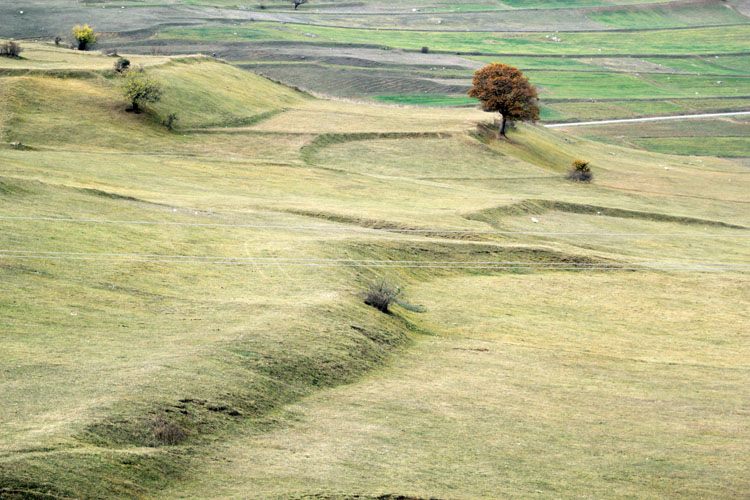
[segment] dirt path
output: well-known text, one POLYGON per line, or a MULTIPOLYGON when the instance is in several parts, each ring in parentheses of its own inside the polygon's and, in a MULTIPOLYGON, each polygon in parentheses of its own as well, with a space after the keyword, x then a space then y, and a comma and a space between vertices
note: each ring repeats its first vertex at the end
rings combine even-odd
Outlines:
POLYGON ((660 116, 639 118, 627 119, 618 119, 594 121, 588 121, 564 123, 555 123, 544 125, 549 128, 560 128, 580 126, 599 125, 647 122, 673 120, 698 119, 705 118, 740 116, 745 116, 750 115, 750 111, 743 111, 739 112, 711 113, 700 114, 680 115, 660 116))

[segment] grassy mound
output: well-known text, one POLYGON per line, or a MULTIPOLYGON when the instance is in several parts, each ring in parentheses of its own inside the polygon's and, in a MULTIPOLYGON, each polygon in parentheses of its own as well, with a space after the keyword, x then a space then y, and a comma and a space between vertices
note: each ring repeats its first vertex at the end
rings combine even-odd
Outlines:
POLYGON ((222 64, 206 60, 184 60, 155 68, 151 73, 165 84, 164 98, 153 107, 161 117, 175 111, 179 118, 178 126, 182 128, 249 126, 262 118, 281 111, 285 108, 300 104, 306 97, 297 92, 227 64, 222 64))

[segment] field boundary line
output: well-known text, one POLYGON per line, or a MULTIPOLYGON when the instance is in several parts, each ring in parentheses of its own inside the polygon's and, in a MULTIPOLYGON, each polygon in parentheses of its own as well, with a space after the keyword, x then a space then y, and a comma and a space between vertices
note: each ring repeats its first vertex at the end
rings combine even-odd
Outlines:
MULTIPOLYGON (((0 216, 0 220, 11 221, 42 222, 92 224, 111 225, 128 225, 194 227, 250 229, 274 229, 294 231, 353 232, 380 232, 430 234, 436 233, 457 234, 488 234, 511 235, 550 236, 592 236, 615 237, 659 237, 738 238, 749 238, 750 234, 736 234, 728 235, 708 233, 689 233, 685 232, 671 233, 598 232, 574 231, 519 231, 483 229, 425 228, 401 228, 397 227, 337 226, 340 222, 331 220, 330 225, 302 225, 225 223, 168 221, 162 220, 125 220, 103 219, 71 218, 36 216, 0 216)), ((745 227, 721 227, 720 229, 739 231, 747 231, 745 227)))
POLYGON ((577 126, 588 126, 627 123, 636 123, 662 121, 675 120, 683 120, 707 118, 720 117, 745 116, 750 116, 750 111, 739 111, 735 112, 712 113, 696 114, 670 115, 636 118, 616 119, 592 121, 553 123, 543 125, 548 128, 561 128, 577 126))
POLYGON ((0 255, 0 259, 60 261, 107 262, 111 264, 150 264, 213 265, 236 266, 251 266, 261 268, 368 268, 426 269, 487 270, 515 270, 519 269, 559 271, 694 271, 717 272, 721 271, 736 272, 750 272, 750 268, 741 265, 719 264, 665 265, 630 263, 603 265, 578 265, 560 262, 559 265, 547 265, 550 263, 473 263, 469 261, 461 261, 450 264, 412 263, 387 262, 263 262, 226 259, 171 259, 107 258, 103 259, 80 256, 26 255, 0 255))

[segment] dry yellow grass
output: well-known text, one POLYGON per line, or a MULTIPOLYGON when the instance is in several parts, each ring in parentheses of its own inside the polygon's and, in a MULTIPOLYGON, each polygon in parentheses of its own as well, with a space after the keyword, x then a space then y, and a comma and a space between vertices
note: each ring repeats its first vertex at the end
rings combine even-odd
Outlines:
MULTIPOLYGON (((21 41, 22 51, 20 59, 0 57, 0 70, 57 71, 112 71, 116 57, 108 56, 100 52, 83 52, 42 43, 21 41)), ((167 63, 171 58, 164 56, 147 56, 122 53, 122 56, 130 60, 132 65, 137 65, 148 67, 167 63)))
POLYGON ((186 484, 169 492, 172 498, 279 498, 297 495, 403 495, 421 498, 496 498, 505 496, 576 498, 583 496, 616 498, 703 497, 741 498, 749 486, 746 454, 750 440, 746 420, 749 360, 747 327, 750 317, 740 306, 750 300, 750 282, 748 278, 614 273, 572 277, 564 274, 450 278, 422 284, 411 290, 410 298, 429 311, 413 319, 436 336, 422 337, 416 346, 389 367, 356 384, 317 395, 277 416, 284 424, 269 433, 247 435, 216 446, 214 457, 186 484))
POLYGON ((149 69, 165 80, 164 107, 143 115, 127 114, 115 82, 94 71, 85 77, 3 76, 0 148, 0 329, 5 333, 0 386, 0 488, 72 497, 137 496, 205 496, 379 495, 387 493, 466 498, 518 493, 524 496, 701 496, 714 491, 728 497, 746 491, 748 436, 742 424, 747 380, 747 244, 746 227, 748 180, 739 162, 678 158, 610 148, 532 127, 519 127, 508 144, 482 140, 471 133, 486 116, 478 111, 421 110, 314 100, 214 61, 171 62, 149 69), (607 273, 534 271, 520 265, 499 269, 439 269, 441 262, 532 262, 537 266, 604 260, 614 266, 649 259, 652 270, 607 273), (384 315, 363 304, 360 294, 369 281, 383 276, 407 286, 407 300, 426 306, 428 312, 384 315), (596 180, 588 187, 565 181, 563 171, 578 154, 592 160, 596 180), (731 263, 723 273, 661 272, 658 265, 691 260, 731 263), (185 430, 187 442, 174 446, 156 440, 149 426, 156 415, 185 430), (167 132, 159 119, 178 105, 194 132, 167 132), (605 215, 572 213, 570 207, 604 207, 605 215), (393 364, 357 383, 364 372, 385 365, 390 356, 393 364), (545 202, 565 202, 568 209, 543 209, 545 202), (608 239, 606 232, 645 233, 608 239), (210 74, 220 75, 224 86, 211 84, 210 74), (372 228, 417 229, 400 233, 372 228), (211 127, 218 122, 244 127, 211 127))

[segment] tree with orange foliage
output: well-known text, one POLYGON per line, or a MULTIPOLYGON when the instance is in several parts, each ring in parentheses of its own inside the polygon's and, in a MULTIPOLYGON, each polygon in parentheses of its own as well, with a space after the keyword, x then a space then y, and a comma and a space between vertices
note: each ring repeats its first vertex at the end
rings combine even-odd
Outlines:
POLYGON ((535 121, 539 119, 538 96, 536 89, 518 68, 494 62, 475 72, 473 79, 473 85, 468 95, 480 100, 483 110, 487 112, 499 112, 502 116, 502 123, 500 127, 500 135, 505 137, 507 121, 535 121))

